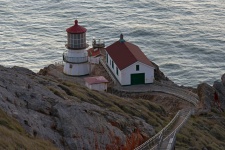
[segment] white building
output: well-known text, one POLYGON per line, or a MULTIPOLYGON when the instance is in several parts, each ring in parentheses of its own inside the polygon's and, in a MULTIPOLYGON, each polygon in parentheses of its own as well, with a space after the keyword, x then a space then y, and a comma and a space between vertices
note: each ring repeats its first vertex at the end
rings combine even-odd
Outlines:
POLYGON ((84 78, 85 82, 85 85, 90 89, 100 91, 105 91, 107 90, 107 86, 108 80, 106 79, 102 76, 96 76, 94 77, 88 77, 84 78))
POLYGON ((127 42, 123 39, 123 35, 121 33, 120 38, 120 40, 114 43, 106 48, 106 62, 108 66, 121 85, 131 85, 142 84, 153 83, 154 77, 154 66, 152 63, 145 55, 140 49, 139 47, 131 43, 127 42))
POLYGON ((68 50, 63 54, 64 67, 63 72, 68 75, 77 76, 85 75, 89 74, 90 70, 90 66, 88 62, 88 57, 87 50, 88 46, 86 42, 86 33, 87 29, 79 25, 77 20, 75 20, 75 24, 66 30, 67 32, 67 42, 66 46, 68 50))

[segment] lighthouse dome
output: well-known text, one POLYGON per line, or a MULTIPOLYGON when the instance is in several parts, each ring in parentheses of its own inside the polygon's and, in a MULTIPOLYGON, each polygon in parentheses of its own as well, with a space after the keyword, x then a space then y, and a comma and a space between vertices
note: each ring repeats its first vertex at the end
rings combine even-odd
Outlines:
POLYGON ((75 49, 75 50, 79 49, 83 49, 88 47, 87 43, 86 42, 86 33, 87 29, 79 25, 78 26, 78 22, 79 21, 75 20, 75 25, 67 29, 66 28, 67 34, 67 42, 66 47, 70 49, 75 49))
POLYGON ((72 26, 66 29, 66 30, 68 33, 77 34, 85 33, 87 30, 87 29, 79 25, 78 24, 78 20, 75 20, 75 24, 72 26))

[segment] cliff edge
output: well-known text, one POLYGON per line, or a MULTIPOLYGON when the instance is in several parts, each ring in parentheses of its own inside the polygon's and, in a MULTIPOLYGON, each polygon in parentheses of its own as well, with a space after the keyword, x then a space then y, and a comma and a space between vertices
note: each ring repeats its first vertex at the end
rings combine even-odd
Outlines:
POLYGON ((37 74, 25 68, 18 67, 8 68, 0 66, 0 109, 7 113, 7 115, 11 116, 16 119, 29 134, 33 138, 37 137, 48 140, 60 149, 125 149, 133 149, 155 134, 155 127, 163 127, 168 121, 168 117, 162 107, 149 101, 140 99, 136 100, 121 98, 108 93, 93 91, 90 90, 76 82, 72 82, 69 80, 63 80, 52 76, 48 74, 45 75, 37 74))

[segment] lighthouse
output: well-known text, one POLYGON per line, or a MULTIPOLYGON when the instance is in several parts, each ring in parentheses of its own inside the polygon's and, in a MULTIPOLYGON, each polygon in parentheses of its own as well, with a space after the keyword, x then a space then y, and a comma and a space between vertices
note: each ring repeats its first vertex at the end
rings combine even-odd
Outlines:
POLYGON ((67 44, 65 45, 67 49, 67 51, 63 53, 64 68, 63 71, 65 74, 73 76, 80 76, 89 74, 89 69, 90 67, 88 61, 88 56, 87 51, 88 45, 86 42, 86 33, 87 29, 79 25, 78 24, 78 20, 75 20, 75 24, 69 28, 66 29, 67 33, 67 44))

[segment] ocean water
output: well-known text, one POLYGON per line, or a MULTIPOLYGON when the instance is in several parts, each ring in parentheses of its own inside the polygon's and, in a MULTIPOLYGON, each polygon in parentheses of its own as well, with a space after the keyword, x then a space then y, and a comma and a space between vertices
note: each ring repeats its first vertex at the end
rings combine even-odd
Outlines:
POLYGON ((216 80, 219 80, 222 74, 225 73, 225 0, 124 0, 98 0, 94 1, 90 0, 83 1, 73 0, 25 0, 21 1, 15 0, 0 0, 0 65, 8 66, 10 67, 15 65, 25 67, 37 72, 42 68, 52 63, 62 61, 62 53, 66 50, 65 46, 66 40, 66 29, 74 24, 74 20, 78 18, 79 24, 87 28, 87 38, 90 45, 93 37, 104 39, 106 44, 109 45, 119 39, 120 32, 124 34, 124 39, 139 46, 149 59, 156 63, 164 73, 168 77, 176 83, 180 85, 191 86, 196 87, 199 83, 204 82, 211 84, 216 80))

